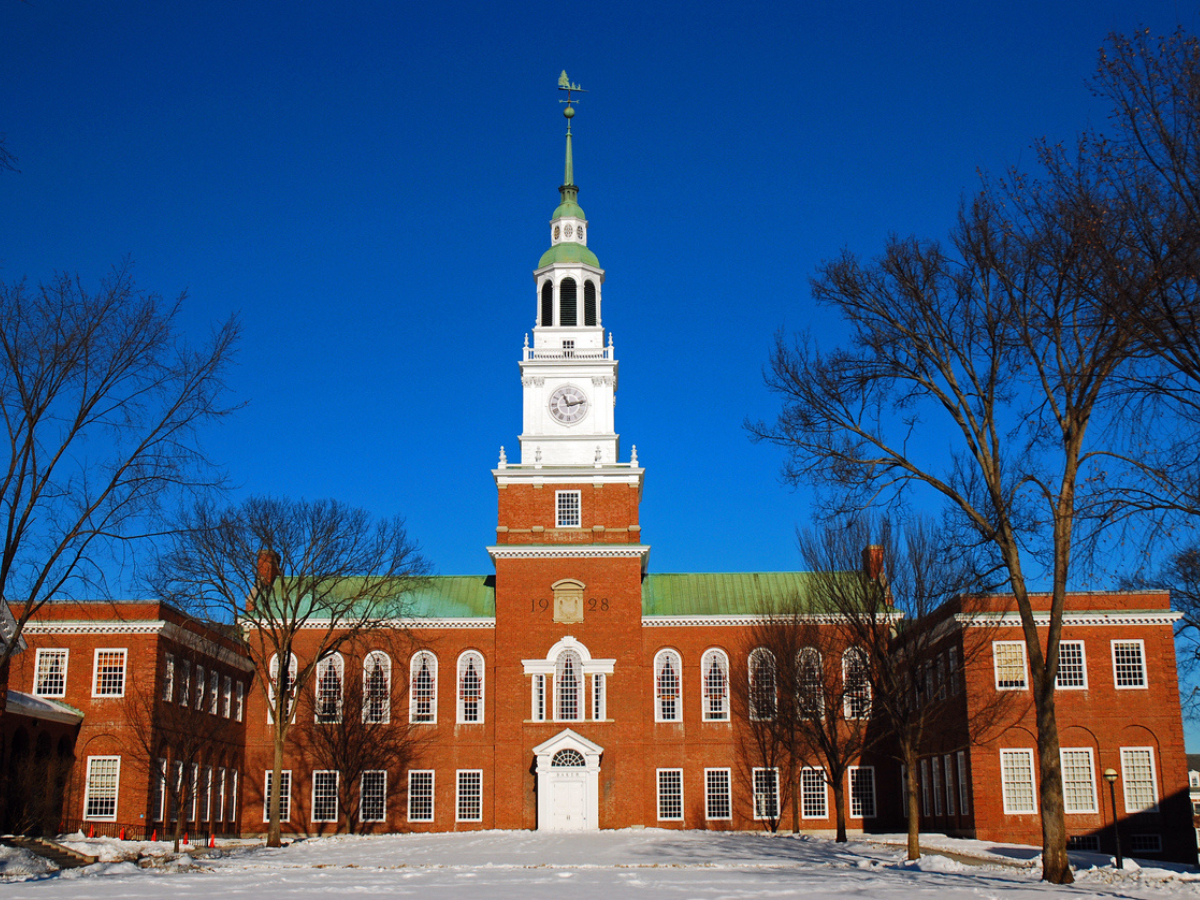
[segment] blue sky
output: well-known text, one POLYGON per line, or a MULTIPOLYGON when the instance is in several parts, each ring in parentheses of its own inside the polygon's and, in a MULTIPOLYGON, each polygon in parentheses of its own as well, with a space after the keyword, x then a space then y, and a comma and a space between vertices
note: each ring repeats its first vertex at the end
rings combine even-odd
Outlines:
POLYGON ((521 400, 517 359, 536 310, 532 271, 543 251, 562 173, 563 125, 555 80, 563 68, 587 90, 575 121, 575 173, 593 247, 606 271, 604 315, 621 363, 617 418, 625 458, 634 443, 647 472, 641 519, 654 571, 777 570, 799 567, 793 529, 808 522, 808 496, 778 483, 779 451, 749 443, 741 423, 776 411, 760 374, 776 329, 826 328, 814 315, 807 282, 819 262, 846 249, 873 255, 891 233, 942 236, 980 173, 1033 163, 1033 140, 1069 141, 1080 129, 1103 126, 1105 110, 1085 86, 1106 34, 1135 28, 1200 30, 1194 3, 1084 0, 951 3, 757 3, 456 4, 256 2, 246 4, 11 0, 0 7, 0 128, 22 171, 0 174, 0 279, 41 279, 63 269, 92 282, 129 255, 141 286, 169 295, 188 290, 183 326, 197 337, 233 311, 241 317, 245 338, 229 385, 244 411, 207 436, 207 446, 245 492, 336 498, 386 514, 401 513, 441 574, 485 573, 497 518, 491 472, 502 444, 515 459, 521 400))

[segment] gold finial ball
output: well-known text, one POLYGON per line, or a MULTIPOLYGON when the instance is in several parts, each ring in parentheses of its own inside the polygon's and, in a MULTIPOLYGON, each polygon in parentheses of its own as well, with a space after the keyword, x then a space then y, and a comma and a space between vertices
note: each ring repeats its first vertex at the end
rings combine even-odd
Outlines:
POLYGON ((567 119, 571 119, 575 115, 575 111, 573 106, 567 105, 564 110, 564 115, 567 119))

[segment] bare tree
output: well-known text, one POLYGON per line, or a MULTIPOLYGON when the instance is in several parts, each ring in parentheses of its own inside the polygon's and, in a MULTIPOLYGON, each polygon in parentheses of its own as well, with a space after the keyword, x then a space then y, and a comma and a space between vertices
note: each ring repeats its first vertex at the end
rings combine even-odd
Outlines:
POLYGON ((159 597, 211 620, 236 623, 251 661, 255 665, 273 728, 274 760, 270 792, 268 845, 280 846, 280 792, 284 754, 296 710, 296 698, 309 690, 319 662, 373 629, 391 627, 406 614, 408 592, 420 583, 429 566, 399 518, 375 521, 368 512, 330 500, 310 501, 255 497, 225 510, 203 501, 189 510, 159 563, 154 585, 159 597), (294 651, 303 650, 307 660, 299 662, 294 651))
POLYGON ((818 302, 839 314, 850 329, 849 345, 824 354, 808 338, 792 343, 779 336, 766 373, 767 384, 783 401, 775 423, 748 423, 752 435, 786 449, 785 479, 829 486, 834 509, 863 508, 902 496, 909 487, 931 490, 958 517, 961 537, 989 553, 1016 599, 1032 669, 1039 757, 1044 880, 1059 884, 1073 881, 1067 855, 1054 691, 1064 606, 1074 552, 1104 525, 1105 506, 1093 506, 1086 489, 1103 479, 1109 487, 1130 463, 1120 455, 1122 436, 1105 415, 1111 381, 1136 349, 1136 337, 1118 323, 1097 296, 1110 287, 1093 233, 1050 193, 1015 213, 1002 200, 1013 195, 984 192, 963 208, 948 250, 935 243, 892 239, 879 260, 864 264, 849 253, 822 266, 811 287, 818 302), (1029 597, 1029 580, 1044 572, 1052 586, 1049 626, 1040 637, 1029 597))
POLYGON ((223 375, 238 334, 235 321, 225 322, 206 345, 193 350, 181 342, 176 320, 184 296, 172 303, 136 288, 128 265, 123 265, 91 293, 78 279, 63 275, 37 288, 24 281, 0 285, 0 401, 9 461, 0 468, 0 525, 5 539, 0 564, 0 595, 13 605, 17 625, 0 648, 0 672, 15 651, 24 626, 50 598, 65 596, 78 583, 102 584, 106 554, 154 529, 151 518, 171 494, 197 491, 219 480, 196 444, 199 429, 230 411, 221 405, 223 375))

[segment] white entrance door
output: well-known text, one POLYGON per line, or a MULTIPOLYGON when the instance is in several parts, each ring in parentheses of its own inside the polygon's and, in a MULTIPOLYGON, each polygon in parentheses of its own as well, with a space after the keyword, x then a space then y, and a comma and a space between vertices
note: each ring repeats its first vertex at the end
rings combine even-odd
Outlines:
POLYGON ((576 779, 555 779, 553 785, 554 806, 553 811, 553 831, 568 831, 583 830, 587 828, 586 811, 586 795, 584 782, 576 779))

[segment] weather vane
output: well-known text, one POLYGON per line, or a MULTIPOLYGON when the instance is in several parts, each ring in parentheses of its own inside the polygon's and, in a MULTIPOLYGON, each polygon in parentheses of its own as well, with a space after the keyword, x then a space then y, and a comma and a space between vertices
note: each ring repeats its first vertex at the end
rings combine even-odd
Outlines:
POLYGON ((558 89, 567 91, 567 99, 559 101, 566 104, 564 111, 564 115, 568 120, 574 116, 574 110, 571 104, 579 102, 579 98, 572 98, 571 91, 582 93, 587 92, 578 85, 571 83, 564 69, 558 79, 558 89))

